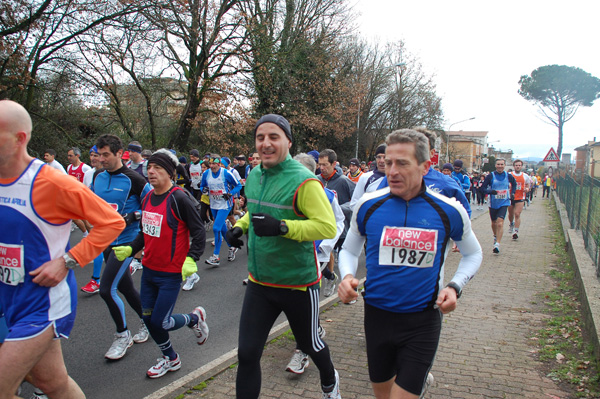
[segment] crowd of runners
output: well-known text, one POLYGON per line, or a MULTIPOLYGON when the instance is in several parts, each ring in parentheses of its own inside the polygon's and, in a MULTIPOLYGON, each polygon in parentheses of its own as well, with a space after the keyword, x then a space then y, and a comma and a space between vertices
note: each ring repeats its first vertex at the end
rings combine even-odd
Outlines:
POLYGON ((227 245, 227 262, 233 262, 240 247, 248 245, 248 275, 240 325, 236 390, 238 398, 257 398, 261 390, 260 358, 270 329, 281 312, 286 314, 298 345, 285 369, 301 375, 311 360, 319 370, 323 398, 342 398, 340 383, 319 319, 319 295, 337 295, 348 304, 358 299, 356 272, 360 254, 365 250, 367 277, 363 292, 365 303, 365 329, 370 378, 376 398, 422 398, 434 379, 430 372, 439 341, 443 314, 453 311, 465 285, 473 278, 482 261, 482 250, 470 224, 471 206, 488 204, 495 241, 493 252, 499 254, 506 213, 513 241, 518 239, 522 210, 546 181, 523 172, 521 160, 513 161, 513 172, 505 172, 505 160, 497 159, 494 173, 467 175, 461 160, 443 165, 441 173, 431 163, 436 135, 422 128, 396 130, 376 149, 372 160, 351 159, 343 166, 332 148, 291 155, 292 128, 284 117, 272 114, 261 117, 254 128, 255 152, 224 157, 216 152, 201 154, 196 148, 183 155, 167 149, 151 151, 135 140, 125 145, 117 135, 102 135, 90 149, 70 148, 66 170, 56 159, 56 151, 47 149, 43 162, 28 155, 27 146, 33 130, 28 113, 17 103, 5 100, 0 102, 0 206, 4 225, 0 235, 0 339, 0 398, 12 398, 24 380, 37 387, 33 398, 84 398, 83 392, 67 374, 58 337, 68 337, 75 319, 78 289, 88 295, 99 294, 115 324, 114 340, 104 356, 111 360, 123 359, 129 347, 152 338, 163 356, 145 372, 152 379, 181 368, 181 360, 169 338, 170 332, 187 326, 202 346, 208 338, 207 311, 199 304, 187 314, 172 314, 180 290, 192 290, 200 281, 198 261, 219 268, 222 244, 227 245), (462 256, 456 273, 445 283, 444 264, 451 247, 462 256), (92 262, 91 279, 84 287, 76 287, 72 269, 92 262), (68 244, 72 226, 84 232, 84 238, 71 249, 68 244), (131 324, 125 317, 125 301, 139 317, 131 324), (131 275, 142 269, 141 285, 136 287, 131 275), (212 230, 215 239, 206 246, 206 232, 212 230), (90 166, 81 160, 88 153, 90 166))

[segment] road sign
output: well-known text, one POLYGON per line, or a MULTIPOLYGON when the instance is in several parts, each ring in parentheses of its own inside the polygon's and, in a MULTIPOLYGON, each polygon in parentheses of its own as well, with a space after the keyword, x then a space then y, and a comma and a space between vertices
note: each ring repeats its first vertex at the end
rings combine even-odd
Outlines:
POLYGON ((553 148, 551 148, 543 160, 543 162, 559 162, 559 158, 557 154, 553 148))

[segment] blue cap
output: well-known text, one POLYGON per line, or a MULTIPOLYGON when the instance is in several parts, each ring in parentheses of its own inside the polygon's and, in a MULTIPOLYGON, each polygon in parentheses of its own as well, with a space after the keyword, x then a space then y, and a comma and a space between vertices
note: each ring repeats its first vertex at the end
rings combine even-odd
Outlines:
POLYGON ((229 158, 227 157, 221 157, 221 162, 224 167, 228 167, 231 162, 229 158))
POLYGON ((92 146, 89 152, 90 154, 94 153, 99 154, 98 150, 96 145, 92 146))
POLYGON ((312 156, 318 164, 319 158, 319 152, 315 150, 311 150, 313 151, 309 151, 307 154, 312 156))

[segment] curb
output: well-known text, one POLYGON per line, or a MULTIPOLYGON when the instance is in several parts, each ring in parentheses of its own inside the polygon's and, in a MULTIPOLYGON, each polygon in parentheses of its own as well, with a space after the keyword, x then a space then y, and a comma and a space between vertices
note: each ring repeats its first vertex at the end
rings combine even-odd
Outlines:
MULTIPOLYGON (((237 347, 217 358, 196 370, 184 376, 151 394, 144 397, 144 399, 165 399, 174 397, 182 394, 203 382, 217 375, 237 363, 238 348, 237 347)), ((273 327, 270 332, 267 340, 267 344, 284 333, 289 329, 289 323, 285 321, 273 327)), ((337 293, 320 301, 319 305, 320 311, 327 309, 335 303, 339 301, 337 293)), ((360 287, 365 283, 365 277, 358 282, 360 287)))

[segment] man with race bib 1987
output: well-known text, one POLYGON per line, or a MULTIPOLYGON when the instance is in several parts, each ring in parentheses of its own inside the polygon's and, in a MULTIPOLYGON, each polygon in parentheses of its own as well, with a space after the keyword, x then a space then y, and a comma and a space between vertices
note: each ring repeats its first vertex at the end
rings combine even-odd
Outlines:
POLYGON ((339 297, 345 304, 357 298, 358 281, 355 277, 359 256, 366 241, 366 266, 367 272, 364 295, 364 321, 369 373, 376 398, 408 399, 421 397, 433 378, 430 373, 440 338, 442 315, 454 310, 463 288, 478 270, 482 260, 481 248, 472 228, 466 209, 456 200, 436 193, 426 187, 423 177, 429 170, 429 143, 424 135, 414 130, 404 129, 393 132, 386 138, 385 171, 389 187, 363 196, 355 207, 348 235, 340 253, 339 266, 343 279, 338 288, 339 297), (456 242, 462 256, 456 272, 449 283, 444 287, 444 266, 451 240, 456 242))

